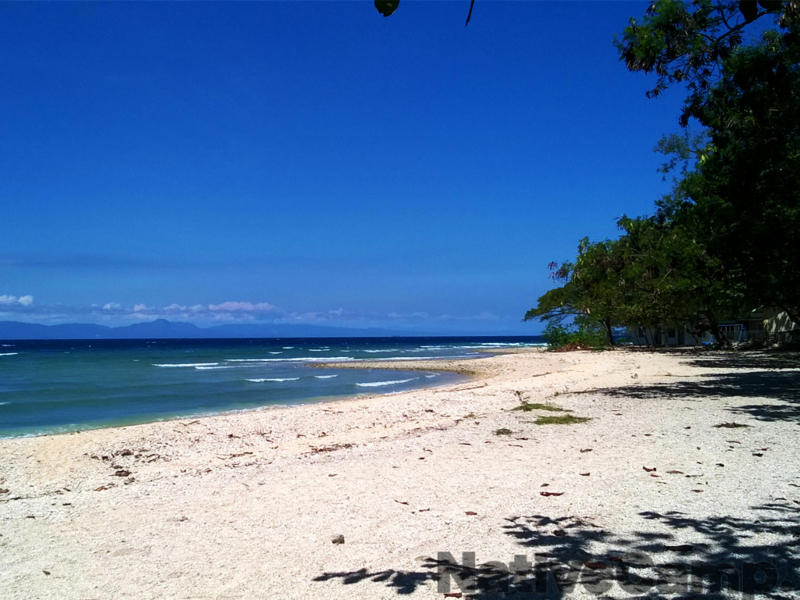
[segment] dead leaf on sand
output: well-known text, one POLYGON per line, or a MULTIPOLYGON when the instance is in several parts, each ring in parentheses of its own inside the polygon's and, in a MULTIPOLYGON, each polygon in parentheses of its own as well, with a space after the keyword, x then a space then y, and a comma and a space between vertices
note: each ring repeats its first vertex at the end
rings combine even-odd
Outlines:
POLYGON ((643 469, 647 472, 653 472, 657 470, 658 469, 654 467, 652 468, 648 468, 643 466, 643 469))
POLYGON ((595 570, 601 570, 606 569, 606 564, 601 562, 591 561, 584 561, 584 565, 589 568, 595 570))
POLYGON ((541 491, 539 495, 547 497, 550 496, 560 496, 564 494, 564 492, 553 492, 541 491))

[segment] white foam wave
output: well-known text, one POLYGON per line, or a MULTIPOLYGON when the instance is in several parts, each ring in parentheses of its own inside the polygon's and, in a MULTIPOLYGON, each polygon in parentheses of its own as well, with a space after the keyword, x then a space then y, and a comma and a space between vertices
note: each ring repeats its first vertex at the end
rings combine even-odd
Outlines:
POLYGON ((274 355, 278 355, 283 353, 280 351, 272 352, 271 350, 270 354, 274 355))
POLYGON ((430 378, 434 378, 439 376, 439 374, 429 374, 425 375, 425 378, 430 379, 430 378))
MULTIPOLYGON (((395 357, 375 359, 382 362, 385 361, 413 361, 430 360, 434 360, 443 358, 444 357, 428 356, 423 356, 419 357, 395 357)), ((447 358, 452 358, 451 356, 447 358)))
POLYGON ((11 403, 9 402, 0 402, 0 406, 5 405, 7 405, 11 403))
POLYGON ((218 365, 220 363, 180 363, 178 364, 152 364, 157 367, 174 368, 187 368, 191 367, 194 368, 209 367, 218 365))
POLYGON ((300 357, 298 358, 269 358, 247 359, 226 359, 226 362, 239 363, 257 363, 280 362, 325 362, 346 361, 355 360, 354 357, 327 357, 323 358, 315 357, 300 357))
POLYGON ((364 350, 364 352, 369 353, 383 353, 394 352, 398 352, 401 350, 396 349, 376 350, 370 350, 366 349, 368 350, 364 350))
POLYGON ((314 376, 315 378, 322 379, 328 379, 338 377, 338 375, 317 375, 319 376, 314 376))
POLYGON ((400 384, 409 382, 413 381, 418 378, 411 378, 409 379, 402 380, 384 381, 378 382, 360 383, 356 383, 356 386, 363 387, 380 387, 400 384))
POLYGON ((8 352, 6 353, 0 353, 0 356, 9 356, 16 355, 19 353, 15 352, 8 352))
POLYGON ((277 382, 296 381, 300 379, 298 376, 293 378, 271 378, 249 379, 246 380, 255 383, 268 382, 277 382))

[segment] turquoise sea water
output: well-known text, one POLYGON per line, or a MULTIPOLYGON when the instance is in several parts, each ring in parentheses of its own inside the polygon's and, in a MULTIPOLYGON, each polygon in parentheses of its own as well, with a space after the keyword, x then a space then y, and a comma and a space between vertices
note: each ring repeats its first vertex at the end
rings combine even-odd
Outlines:
POLYGON ((357 360, 411 361, 429 358, 473 358, 492 348, 522 345, 542 345, 539 338, 491 338, 354 338, 194 340, 114 340, 0 341, 0 437, 39 435, 212 414, 270 406, 297 404, 362 394, 393 393, 415 388, 452 383, 463 378, 454 374, 416 371, 331 369, 314 369, 312 363, 357 360))

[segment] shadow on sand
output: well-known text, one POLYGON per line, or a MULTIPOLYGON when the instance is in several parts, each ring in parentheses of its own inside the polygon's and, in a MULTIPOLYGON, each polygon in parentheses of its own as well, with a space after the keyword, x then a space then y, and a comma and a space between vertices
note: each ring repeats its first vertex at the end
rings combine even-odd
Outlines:
POLYGON ((416 571, 389 570, 374 572, 363 569, 351 572, 323 573, 315 581, 339 580, 345 586, 367 581, 393 589, 397 595, 408 595, 423 587, 479 600, 529 598, 565 598, 579 591, 598 597, 611 595, 683 598, 722 598, 724 593, 740 592, 735 597, 795 598, 800 585, 800 505, 790 500, 780 499, 752 508, 759 518, 750 520, 727 516, 698 520, 679 512, 641 512, 639 516, 660 526, 661 532, 640 531, 624 537, 602 529, 585 519, 574 517, 551 518, 543 514, 507 517, 503 530, 519 545, 518 557, 493 557, 491 562, 476 563, 474 555, 442 552, 436 557, 425 557, 416 571))
MULTIPOLYGON (((517 542, 520 557, 480 557, 492 561, 477 563, 473 555, 443 550, 435 557, 423 557, 417 570, 352 571, 320 574, 314 581, 338 580, 345 586, 367 581, 394 590, 397 595, 409 595, 421 588, 477 600, 539 598, 565 598, 579 591, 596 597, 633 596, 681 598, 797 598, 800 587, 800 500, 780 498, 752 508, 756 520, 723 515, 698 520, 680 512, 641 512, 638 516, 653 523, 653 530, 620 535, 602 529, 585 519, 574 517, 551 518, 546 515, 524 515, 507 517, 502 532, 517 542)), ((588 392, 648 400, 708 398, 764 398, 768 402, 734 407, 731 411, 767 421, 800 419, 800 371, 785 370, 798 367, 797 357, 723 354, 690 358, 689 365, 718 369, 752 369, 745 372, 719 372, 701 376, 699 380, 599 390, 588 392)))
POLYGON ((718 370, 714 373, 702 374, 693 379, 647 385, 632 385, 621 387, 589 390, 581 393, 647 400, 680 400, 741 398, 764 399, 760 403, 736 406, 728 409, 731 413, 753 417, 765 421, 800 421, 800 355, 787 353, 777 354, 742 354, 721 353, 714 355, 695 357, 684 362, 691 366, 718 370), (738 371, 719 372, 723 369, 742 369, 738 371))
POLYGON ((392 589, 399 595, 408 595, 423 587, 478 600, 509 598, 565 598, 579 591, 598 597, 611 595, 683 598, 721 598, 736 591, 735 597, 796 598, 800 583, 800 505, 782 499, 752 508, 759 517, 754 521, 727 516, 698 520, 679 512, 664 513, 642 512, 639 516, 660 526, 661 532, 641 531, 623 537, 602 529, 585 519, 574 517, 549 518, 546 514, 508 517, 503 529, 520 547, 517 557, 494 557, 490 562, 476 563, 474 555, 442 552, 436 557, 425 557, 416 571, 389 570, 372 572, 365 569, 340 573, 322 573, 315 581, 339 580, 344 586, 367 581, 392 589), (704 540, 686 543, 685 539, 704 540))

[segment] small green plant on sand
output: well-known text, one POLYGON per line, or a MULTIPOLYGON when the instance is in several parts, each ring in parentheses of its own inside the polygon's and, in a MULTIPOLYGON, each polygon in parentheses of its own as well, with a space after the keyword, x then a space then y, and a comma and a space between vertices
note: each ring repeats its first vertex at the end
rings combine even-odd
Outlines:
POLYGON ((553 404, 533 403, 523 403, 523 404, 513 409, 526 412, 537 410, 559 412, 570 412, 558 406, 553 404))
POLYGON ((506 428, 500 428, 502 429, 498 429, 495 431, 495 435, 510 435, 514 432, 506 428))
POLYGON ((571 415, 560 415, 556 416, 547 416, 539 417, 534 423, 538 425, 566 425, 583 423, 589 421, 591 418, 582 417, 578 417, 571 415))

